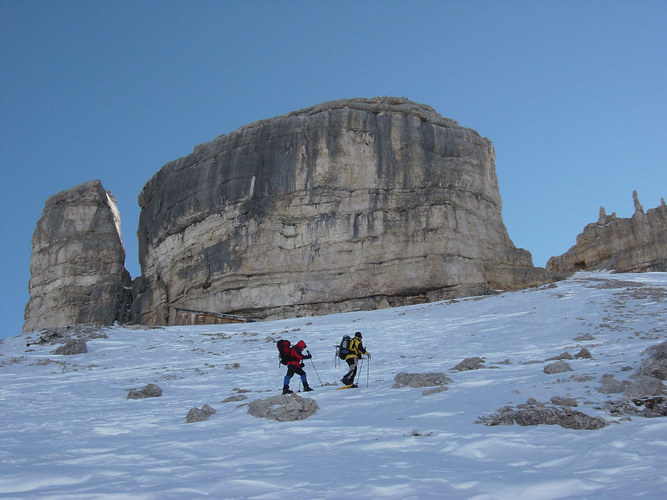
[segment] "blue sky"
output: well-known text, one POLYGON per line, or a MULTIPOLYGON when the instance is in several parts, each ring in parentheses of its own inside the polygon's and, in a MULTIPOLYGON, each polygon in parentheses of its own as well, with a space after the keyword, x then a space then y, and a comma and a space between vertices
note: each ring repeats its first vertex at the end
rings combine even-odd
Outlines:
POLYGON ((249 123, 334 99, 392 95, 431 105, 442 115, 474 129, 494 143, 505 225, 516 246, 531 250, 536 266, 568 249, 586 224, 597 220, 600 205, 624 218, 633 214, 632 192, 635 188, 645 209, 656 207, 667 194, 667 50, 667 1, 552 1, 210 1, 0 0, 0 169, 0 230, 5 239, 1 252, 0 338, 20 333, 28 291, 31 237, 47 196, 95 178, 117 197, 131 277, 139 276, 136 236, 139 212, 136 199, 144 184, 167 162, 190 153, 193 147, 249 123))

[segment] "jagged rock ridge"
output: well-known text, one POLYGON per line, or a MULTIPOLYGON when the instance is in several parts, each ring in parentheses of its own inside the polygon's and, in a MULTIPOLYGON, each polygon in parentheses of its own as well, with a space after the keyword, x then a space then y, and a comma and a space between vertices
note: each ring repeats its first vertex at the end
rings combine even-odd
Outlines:
POLYGON ((543 283, 550 278, 545 270, 533 267, 530 253, 514 247, 503 224, 492 142, 475 132, 439 115, 433 108, 394 97, 334 101, 248 125, 196 148, 192 154, 166 164, 145 186, 140 196, 139 253, 142 275, 134 284, 132 308, 133 320, 148 324, 168 324, 174 307, 238 314, 260 319, 375 308, 487 293, 492 289, 508 289, 543 283))
POLYGON ((577 237, 576 244, 563 255, 550 258, 546 267, 553 275, 562 276, 584 269, 611 270, 617 272, 667 272, 667 207, 663 199, 658 207, 645 212, 635 191, 633 195, 635 214, 630 218, 617 218, 615 212, 608 216, 605 209, 601 206, 598 223, 589 223, 577 237))
POLYGON ((38 222, 32 239, 31 274, 29 285, 30 298, 25 311, 24 332, 77 324, 97 324, 110 325, 116 321, 123 322, 127 320, 130 295, 130 276, 124 267, 125 253, 120 234, 120 221, 115 200, 110 192, 106 191, 99 180, 93 180, 56 194, 46 200, 42 216, 38 222))

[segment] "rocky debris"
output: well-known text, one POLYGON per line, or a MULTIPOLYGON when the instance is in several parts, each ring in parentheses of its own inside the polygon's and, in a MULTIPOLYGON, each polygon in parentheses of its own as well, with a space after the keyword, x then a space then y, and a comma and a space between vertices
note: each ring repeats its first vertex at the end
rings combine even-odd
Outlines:
POLYGON ((125 253, 120 234, 120 221, 115 201, 111 193, 104 189, 99 180, 88 182, 53 195, 46 200, 43 213, 37 224, 32 240, 31 277, 29 284, 30 297, 25 310, 24 333, 46 328, 83 324, 112 325, 115 321, 124 322, 127 318, 131 282, 129 274, 124 267, 125 253))
POLYGON ((608 424, 603 418, 590 416, 582 412, 566 407, 558 407, 542 405, 521 405, 515 408, 509 406, 501 408, 495 413, 486 417, 481 417, 477 419, 476 423, 481 423, 488 426, 517 424, 523 426, 538 425, 542 424, 551 425, 558 425, 567 429, 590 430, 599 429, 604 427, 608 424))
POLYGON ((552 404, 563 407, 577 407, 578 403, 576 399, 570 398, 564 398, 559 396, 555 396, 550 399, 550 400, 552 404))
POLYGON ((653 397, 648 397, 628 399, 617 401, 610 401, 605 403, 604 407, 612 416, 622 416, 627 415, 651 418, 667 416, 667 397, 663 396, 657 396, 653 397))
POLYGON ((620 393, 624 392, 628 383, 627 381, 620 381, 614 378, 613 374, 604 374, 601 380, 601 386, 597 388, 597 391, 603 394, 607 394, 620 393))
POLYGON ((195 148, 192 154, 166 164, 144 187, 140 196, 139 258, 143 275, 133 283, 132 320, 152 325, 168 324, 173 307, 237 314, 252 319, 270 319, 394 306, 489 293, 497 289, 516 289, 551 281, 545 269, 533 267, 530 252, 514 247, 502 220, 494 150, 490 140, 441 116, 433 108, 401 98, 383 97, 329 102, 249 125, 195 148))
POLYGON ((625 389, 624 395, 629 398, 636 398, 648 396, 658 396, 664 393, 665 387, 662 381, 659 379, 652 377, 639 376, 629 383, 625 389))
POLYGON ((563 277, 571 273, 586 269, 611 270, 618 272, 667 272, 667 207, 663 199, 658 207, 644 212, 635 190, 633 197, 635 212, 631 218, 617 218, 615 214, 608 216, 603 208, 601 208, 598 222, 589 224, 584 229, 576 238, 576 244, 563 255, 550 258, 546 266, 548 271, 558 277, 563 277))
POLYGON ((158 397, 162 396, 162 390, 159 386, 155 384, 150 383, 145 386, 139 390, 133 389, 129 391, 127 395, 127 399, 138 399, 158 397))
POLYGON ((395 376, 395 382, 391 388, 401 388, 407 386, 414 388, 418 388, 439 386, 443 386, 453 381, 443 373, 431 373, 417 374, 401 372, 395 376))
POLYGON ((264 399, 255 400, 248 404, 248 413, 257 418, 263 418, 271 420, 276 420, 281 422, 301 420, 314 415, 319 408, 316 402, 310 398, 303 398, 295 394, 290 394, 286 395, 279 395, 264 399))
POLYGON ((643 354, 648 354, 649 356, 642 364, 638 370, 637 374, 645 376, 654 377, 663 380, 667 380, 667 340, 646 350, 643 354))
POLYGON ((74 355, 78 354, 87 353, 87 346, 85 341, 77 339, 70 339, 63 345, 54 350, 51 354, 60 355, 74 355))
POLYGON ((584 347, 575 355, 576 360, 577 359, 590 359, 593 357, 588 349, 584 347))
POLYGON ((575 338, 574 340, 577 341, 586 341, 595 340, 595 337, 592 335, 588 333, 584 334, 575 338))
POLYGON ((82 340, 90 340, 100 338, 107 338, 106 333, 100 327, 89 325, 70 325, 72 326, 48 328, 35 333, 39 335, 36 341, 31 340, 32 334, 27 334, 27 341, 26 346, 29 347, 33 345, 53 345, 69 341, 70 339, 75 338, 82 340))
POLYGON ((210 416, 216 413, 216 410, 207 404, 204 404, 201 409, 196 408, 191 408, 186 416, 186 422, 189 423, 199 422, 207 420, 210 416))
POLYGON ((543 369, 544 373, 549 374, 555 374, 564 372, 569 371, 573 371, 571 367, 567 362, 561 360, 550 364, 545 365, 543 369))
POLYGON ((462 361, 452 368, 452 371, 465 371, 474 370, 482 368, 485 361, 479 357, 470 357, 472 358, 467 358, 462 361))

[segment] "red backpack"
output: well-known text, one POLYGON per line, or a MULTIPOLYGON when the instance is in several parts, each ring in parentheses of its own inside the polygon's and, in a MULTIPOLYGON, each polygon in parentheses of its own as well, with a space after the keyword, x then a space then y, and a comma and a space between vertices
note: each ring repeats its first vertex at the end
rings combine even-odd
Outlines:
POLYGON ((287 340, 278 340, 276 344, 279 354, 279 359, 281 364, 287 365, 290 360, 292 360, 291 349, 291 343, 287 340))

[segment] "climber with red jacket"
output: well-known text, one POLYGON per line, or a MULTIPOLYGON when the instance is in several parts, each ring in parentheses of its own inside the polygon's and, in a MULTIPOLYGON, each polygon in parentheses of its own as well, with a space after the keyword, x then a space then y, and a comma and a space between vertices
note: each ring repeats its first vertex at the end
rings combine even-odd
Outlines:
POLYGON ((300 375, 304 388, 305 392, 314 390, 308 385, 306 373, 303 369, 304 365, 303 360, 313 358, 309 351, 306 351, 307 354, 303 354, 303 350, 307 347, 306 343, 302 340, 301 340, 291 348, 290 355, 290 359, 287 364, 287 373, 284 379, 283 390, 282 394, 290 394, 294 392, 289 389, 289 384, 291 379, 294 374, 300 375))

